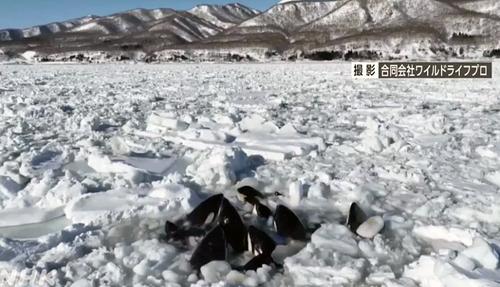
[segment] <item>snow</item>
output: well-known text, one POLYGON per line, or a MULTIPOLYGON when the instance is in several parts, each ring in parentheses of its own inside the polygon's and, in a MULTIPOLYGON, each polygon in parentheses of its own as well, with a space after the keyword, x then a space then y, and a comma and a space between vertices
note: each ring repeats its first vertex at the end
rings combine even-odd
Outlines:
POLYGON ((200 154, 186 170, 186 174, 190 175, 194 181, 205 186, 211 186, 215 185, 224 186, 229 186, 236 183, 242 173, 249 169, 250 165, 248 156, 240 149, 235 148, 229 149, 221 149, 215 148, 200 154))
POLYGON ((250 8, 244 6, 236 3, 237 4, 219 5, 199 5, 188 11, 191 12, 190 13, 215 25, 222 28, 227 29, 232 27, 258 14, 259 12, 250 8))
POLYGON ((34 207, 29 208, 19 209, 5 209, 0 212, 0 228, 3 227, 31 224, 38 223, 50 220, 64 215, 63 209, 62 207, 51 209, 42 209, 34 207))
POLYGON ((216 283, 224 279, 226 275, 230 273, 232 268, 231 267, 227 262, 223 261, 213 261, 201 267, 201 273, 205 281, 209 282, 210 283, 216 283))
POLYGON ((498 199, 500 146, 498 107, 500 91, 497 80, 353 81, 348 63, 270 63, 266 64, 78 65, 4 65, 0 77, 0 263, 3 269, 23 274, 38 270, 53 271, 56 286, 322 286, 498 286, 500 282, 498 227, 500 211, 498 199), (272 210, 279 204, 289 205, 311 232, 308 242, 292 241, 278 247, 272 255, 282 270, 269 266, 246 272, 234 270, 225 262, 210 262, 198 275, 189 264, 192 248, 168 243, 162 239, 165 220, 176 220, 183 217, 210 194, 223 193, 246 217, 251 212, 236 197, 236 188, 244 185, 254 186, 268 196, 266 202, 272 210), (356 201, 370 218, 355 234, 344 225, 350 205, 356 201), (278 190, 283 196, 273 196, 278 190))
POLYGON ((22 52, 21 57, 22 57, 28 61, 33 61, 35 56, 37 56, 37 52, 33 51, 27 51, 23 53, 22 52))

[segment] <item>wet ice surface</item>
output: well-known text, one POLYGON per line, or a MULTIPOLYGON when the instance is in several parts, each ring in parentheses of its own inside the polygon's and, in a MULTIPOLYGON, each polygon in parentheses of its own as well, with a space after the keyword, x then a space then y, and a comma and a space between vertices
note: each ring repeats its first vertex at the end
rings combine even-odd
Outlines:
POLYGON ((498 265, 500 208, 500 85, 497 80, 433 80, 403 81, 351 80, 349 63, 324 64, 170 65, 2 66, 0 77, 0 211, 1 215, 0 263, 3 269, 22 271, 43 269, 50 271, 57 286, 247 286, 329 286, 333 285, 434 286, 495 286, 500 284, 498 265), (164 220, 182 217, 210 193, 224 192, 238 208, 245 208, 235 196, 235 184, 244 178, 265 193, 279 191, 285 195, 281 201, 295 210, 308 226, 321 225, 307 245, 295 255, 284 259, 283 271, 262 268, 245 274, 230 270, 222 263, 207 265, 201 275, 192 271, 188 262, 192 250, 184 250, 161 241, 164 220), (382 216, 385 228, 371 239, 373 227, 364 228, 367 239, 356 235, 343 226, 350 204, 356 200, 370 216, 382 216))

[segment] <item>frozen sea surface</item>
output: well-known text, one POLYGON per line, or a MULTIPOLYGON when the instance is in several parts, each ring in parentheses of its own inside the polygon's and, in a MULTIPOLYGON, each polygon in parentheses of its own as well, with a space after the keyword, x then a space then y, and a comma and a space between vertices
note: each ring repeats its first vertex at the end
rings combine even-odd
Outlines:
POLYGON ((0 268, 19 275, 15 286, 22 286, 34 271, 48 271, 53 286, 422 286, 500 286, 499 252, 500 218, 500 70, 495 64, 494 80, 353 80, 350 76, 350 64, 342 63, 271 64, 67 65, 0 66, 0 268), (240 273, 219 262, 205 267, 202 275, 191 270, 188 261, 192 251, 161 241, 164 220, 182 217, 208 195, 222 192, 240 208, 245 208, 235 196, 235 188, 244 180, 266 193, 282 192, 285 196, 279 200, 294 209, 308 226, 321 225, 305 246, 300 246, 283 261, 283 271, 265 267, 254 272, 240 273), (356 200, 370 216, 382 216, 385 228, 373 238, 361 238, 343 227, 350 203, 356 200))

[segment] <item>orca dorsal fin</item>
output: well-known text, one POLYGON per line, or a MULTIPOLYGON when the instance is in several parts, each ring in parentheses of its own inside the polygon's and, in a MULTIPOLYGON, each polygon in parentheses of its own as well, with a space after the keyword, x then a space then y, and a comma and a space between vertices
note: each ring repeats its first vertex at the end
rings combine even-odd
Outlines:
POLYGON ((227 256, 226 240, 223 228, 219 225, 218 225, 210 231, 202 240, 197 247, 191 256, 190 263, 193 269, 199 270, 202 266, 210 262, 215 260, 220 261, 226 260, 227 256))
POLYGON ((354 233, 356 233, 356 231, 360 225, 368 219, 367 215, 366 214, 360 206, 355 202, 353 202, 350 207, 348 217, 346 223, 347 227, 354 233))
POLYGON ((303 224, 295 213, 284 205, 278 205, 275 212, 274 218, 276 230, 280 236, 289 237, 293 239, 302 241, 306 240, 307 235, 305 226, 303 224))
POLYGON ((218 220, 220 224, 224 230, 227 242, 231 245, 232 249, 237 253, 245 252, 247 245, 247 230, 245 225, 239 214, 232 204, 224 197, 222 204, 221 211, 220 211, 218 220))

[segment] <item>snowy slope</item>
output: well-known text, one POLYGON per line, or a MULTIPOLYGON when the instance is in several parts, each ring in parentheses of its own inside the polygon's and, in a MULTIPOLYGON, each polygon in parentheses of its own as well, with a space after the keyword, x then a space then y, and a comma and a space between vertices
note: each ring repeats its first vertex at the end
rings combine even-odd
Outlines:
POLYGON ((177 13, 176 11, 169 9, 159 9, 153 10, 138 9, 99 18, 76 27, 70 30, 70 32, 95 32, 107 34, 115 34, 136 32, 143 31, 155 21, 167 18, 167 17, 177 13))
POLYGON ((172 21, 171 17, 177 17, 176 23, 184 22, 192 30, 206 30, 202 34, 205 36, 214 34, 213 29, 221 30, 240 23, 256 15, 259 12, 239 4, 229 4, 224 6, 216 5, 204 5, 198 6, 189 11, 189 13, 170 9, 137 9, 102 17, 93 16, 69 21, 39 26, 23 29, 16 29, 0 30, 0 40, 6 41, 41 36, 46 36, 63 32, 83 33, 114 34, 133 33, 135 32, 146 31, 152 27, 157 31, 161 28, 158 26, 164 24, 162 28, 167 29, 167 24, 172 21), (200 19, 193 20, 195 17, 200 19))
POLYGON ((0 30, 0 41, 19 40, 25 38, 35 37, 42 36, 48 36, 52 34, 66 31, 76 26, 83 25, 88 22, 99 17, 91 15, 89 16, 67 21, 51 23, 46 25, 41 25, 23 29, 8 29, 0 30))
MULTIPOLYGON (((399 0, 373 0, 369 1, 361 0, 334 0, 332 1, 283 1, 268 10, 253 18, 248 20, 226 32, 227 37, 254 38, 259 34, 271 33, 269 37, 270 42, 273 34, 282 34, 289 43, 288 49, 300 48, 307 50, 334 47, 341 49, 358 49, 362 47, 370 49, 369 42, 398 40, 405 37, 406 47, 422 45, 417 41, 421 37, 427 37, 436 43, 435 47, 431 45, 424 45, 419 48, 428 50, 440 45, 455 44, 456 40, 471 47, 483 46, 492 48, 498 44, 498 37, 500 33, 500 19, 497 15, 498 11, 498 3, 494 1, 465 1, 425 0, 421 1, 399 0), (470 36, 456 39, 456 35, 463 35, 470 36), (416 36, 417 40, 412 43, 411 39, 416 36)), ((381 48, 376 44, 372 46, 374 50, 381 48)), ((401 46, 392 50, 401 50, 401 46)))
POLYGON ((187 12, 181 12, 167 9, 147 10, 140 9, 100 18, 86 23, 72 29, 68 32, 72 35, 84 34, 97 34, 113 36, 126 35, 131 38, 136 37, 143 37, 146 33, 151 32, 155 34, 161 33, 163 37, 177 38, 181 41, 191 42, 197 40, 213 35, 221 31, 219 27, 214 25, 187 12))
POLYGON ((226 5, 199 5, 188 11, 191 13, 213 24, 225 29, 229 28, 238 24, 257 15, 259 11, 249 8, 240 4, 230 4, 226 5))
POLYGON ((74 52, 73 58, 79 53, 87 55, 87 51, 101 51, 115 53, 119 57, 120 53, 138 53, 143 55, 177 45, 184 45, 202 40, 218 34, 228 27, 238 24, 256 15, 259 12, 239 4, 231 4, 222 6, 217 5, 213 6, 206 5, 197 7, 190 11, 178 11, 170 9, 137 9, 102 17, 85 18, 79 22, 55 23, 41 27, 35 27, 24 30, 15 29, 0 31, 1 46, 7 46, 8 50, 21 54, 25 52, 28 48, 46 55, 64 54, 74 52), (51 41, 43 41, 48 38, 51 41))
POLYGON ((83 19, 79 22, 55 23, 23 30, 10 29, 0 31, 0 37, 6 50, 21 54, 29 48, 47 54, 77 52, 91 50, 117 53, 135 51, 149 56, 157 52, 167 54, 171 51, 208 51, 204 54, 238 53, 243 49, 264 51, 259 58, 269 54, 279 53, 284 58, 313 57, 316 52, 334 53, 336 57, 341 57, 350 51, 364 53, 365 57, 402 58, 417 58, 423 54, 439 57, 454 57, 475 58, 500 47, 500 4, 494 0, 453 1, 449 0, 319 0, 297 1, 280 1, 262 13, 239 4, 217 5, 200 5, 188 11, 177 11, 169 9, 158 9, 152 10, 138 9, 101 17, 83 19), (54 41, 43 41, 47 37, 54 41))
POLYGON ((155 22, 155 23, 147 29, 150 31, 170 31, 189 42, 202 39, 216 34, 222 31, 222 29, 216 25, 209 22, 186 12, 181 12, 170 16, 160 21, 155 22))
POLYGON ((254 18, 246 21, 239 25, 238 27, 267 26, 275 26, 288 31, 292 31, 296 28, 321 18, 337 7, 343 4, 341 1, 304 1, 304 2, 281 4, 273 7, 254 18))

